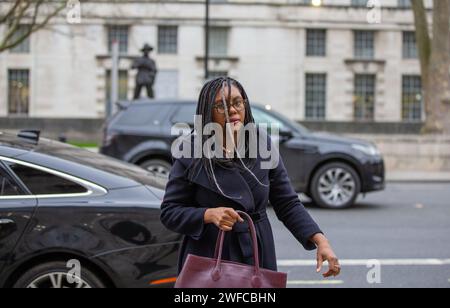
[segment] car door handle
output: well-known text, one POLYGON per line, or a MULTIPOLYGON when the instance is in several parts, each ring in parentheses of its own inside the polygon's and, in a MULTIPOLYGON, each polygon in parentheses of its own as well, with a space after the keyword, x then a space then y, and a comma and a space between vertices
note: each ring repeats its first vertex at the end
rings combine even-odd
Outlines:
POLYGON ((17 231, 17 226, 14 220, 8 219, 0 218, 0 240, 6 238, 12 234, 17 231))

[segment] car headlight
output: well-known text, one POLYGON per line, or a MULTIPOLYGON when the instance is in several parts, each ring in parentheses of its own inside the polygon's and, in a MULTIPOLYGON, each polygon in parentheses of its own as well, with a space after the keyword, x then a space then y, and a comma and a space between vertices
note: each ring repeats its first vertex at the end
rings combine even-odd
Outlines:
POLYGON ((381 155, 380 151, 379 150, 376 146, 372 145, 367 145, 353 144, 352 147, 354 149, 360 151, 369 156, 377 156, 381 155))

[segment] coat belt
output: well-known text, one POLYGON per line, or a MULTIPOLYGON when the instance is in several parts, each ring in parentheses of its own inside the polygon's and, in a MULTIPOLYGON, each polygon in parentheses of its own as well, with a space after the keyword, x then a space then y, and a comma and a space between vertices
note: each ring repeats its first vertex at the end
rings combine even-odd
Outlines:
MULTIPOLYGON (((233 232, 237 234, 242 254, 243 254, 244 262, 248 264, 253 264, 253 248, 252 250, 253 245, 251 237, 250 232, 249 226, 247 220, 243 223, 236 223, 233 228, 233 232)), ((262 210, 262 211, 250 213, 246 213, 252 218, 254 224, 256 225, 261 222, 268 219, 266 210, 262 210)), ((259 240, 258 231, 257 233, 257 237, 259 240)), ((263 260, 260 260, 261 265, 263 260)))
MULTIPOLYGON (((267 213, 266 210, 264 210, 257 212, 247 213, 252 219, 255 225, 267 219, 268 219, 267 213)), ((250 232, 248 223, 249 222, 245 221, 242 223, 236 223, 233 227, 233 232, 238 233, 248 233, 250 232)))

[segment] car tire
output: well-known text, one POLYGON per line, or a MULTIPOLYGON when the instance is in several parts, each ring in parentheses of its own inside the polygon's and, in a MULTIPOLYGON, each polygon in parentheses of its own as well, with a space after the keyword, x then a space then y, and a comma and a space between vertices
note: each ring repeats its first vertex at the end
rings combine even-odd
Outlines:
POLYGON ((21 275, 13 286, 13 288, 106 288, 106 286, 98 276, 93 272, 81 264, 81 279, 79 283, 75 282, 70 283, 68 278, 72 278, 71 277, 73 267, 68 267, 67 262, 59 261, 54 261, 35 266, 21 275))
POLYGON ((164 160, 160 159, 151 159, 140 163, 139 166, 144 169, 152 172, 156 173, 156 175, 166 178, 170 177, 169 176, 170 171, 172 167, 172 164, 164 160))
POLYGON ((315 173, 312 179, 310 189, 310 194, 314 203, 320 207, 330 209, 342 209, 347 208, 353 205, 361 190, 361 181, 356 171, 350 166, 348 164, 336 162, 337 163, 330 163, 323 166, 315 173))

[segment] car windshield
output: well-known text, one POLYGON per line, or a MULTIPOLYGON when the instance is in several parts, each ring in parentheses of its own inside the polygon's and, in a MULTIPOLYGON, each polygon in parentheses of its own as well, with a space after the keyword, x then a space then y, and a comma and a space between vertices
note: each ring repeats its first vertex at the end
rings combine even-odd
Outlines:
POLYGON ((102 171, 134 180, 142 184, 162 189, 165 188, 167 180, 137 166, 112 158, 86 150, 56 142, 48 140, 41 140, 34 151, 40 153, 48 155, 82 165, 95 168, 102 171))
POLYGON ((280 130, 289 131, 293 130, 298 133, 303 135, 309 133, 308 129, 294 121, 288 119, 288 118, 277 112, 272 110, 266 110, 260 107, 252 108, 252 112, 256 123, 260 124, 261 123, 265 123, 269 125, 274 124, 279 125, 280 130))

